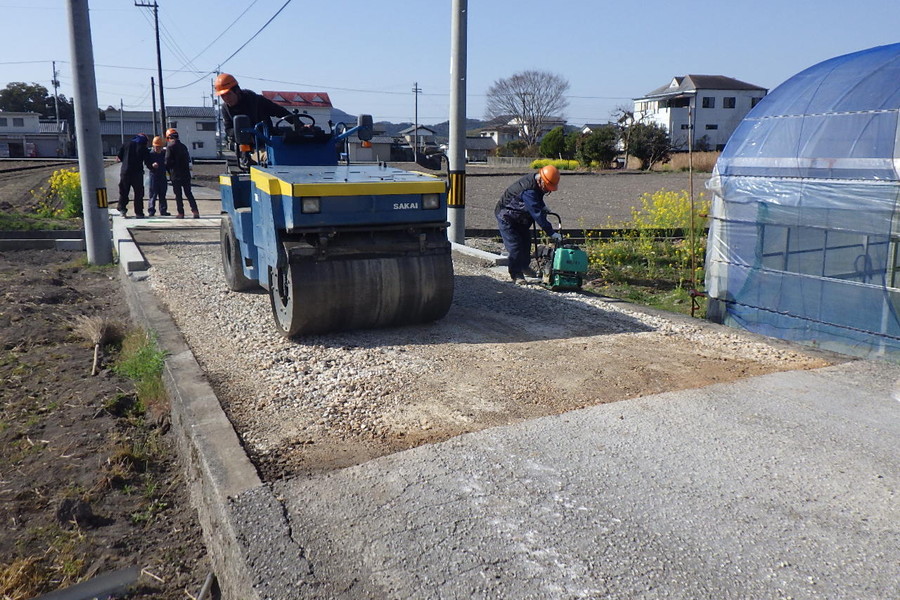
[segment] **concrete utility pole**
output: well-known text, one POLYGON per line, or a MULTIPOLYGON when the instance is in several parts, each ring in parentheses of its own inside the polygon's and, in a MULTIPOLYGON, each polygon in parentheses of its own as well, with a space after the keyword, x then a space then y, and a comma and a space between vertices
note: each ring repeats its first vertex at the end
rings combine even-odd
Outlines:
POLYGON ((159 85, 160 113, 161 131, 168 128, 166 116, 166 110, 164 98, 164 88, 161 61, 160 40, 158 18, 158 3, 154 0, 153 4, 135 1, 134 6, 141 7, 153 8, 155 28, 156 43, 157 61, 159 85))
POLYGON ((58 73, 55 66, 55 61, 52 61, 53 77, 51 82, 54 89, 54 104, 57 135, 59 134, 59 121, 58 98, 58 92, 59 82, 57 76, 58 73))
POLYGON ((151 77, 151 94, 153 121, 153 133, 154 137, 161 134, 158 128, 158 122, 157 118, 158 116, 156 108, 155 83, 154 79, 155 78, 151 77))
POLYGON ((108 201, 104 170, 93 53, 88 0, 68 0, 70 42, 73 70, 75 116, 86 246, 88 263, 103 265, 112 263, 112 242, 108 214, 108 201))
POLYGON ((412 91, 415 96, 414 121, 414 162, 418 162, 418 149, 419 145, 418 138, 418 95, 423 91, 418 86, 417 82, 415 82, 412 91))
POLYGON ((448 197, 448 218, 449 222, 448 237, 451 242, 465 244, 465 130, 466 126, 467 16, 467 0, 453 0, 452 14, 451 65, 450 129, 449 152, 449 177, 450 189, 448 197))
POLYGON ((52 61, 52 66, 53 74, 51 82, 54 90, 55 129, 55 131, 57 150, 57 155, 62 157, 63 151, 60 142, 60 125, 58 101, 58 88, 59 86, 58 73, 55 66, 55 61, 52 61))

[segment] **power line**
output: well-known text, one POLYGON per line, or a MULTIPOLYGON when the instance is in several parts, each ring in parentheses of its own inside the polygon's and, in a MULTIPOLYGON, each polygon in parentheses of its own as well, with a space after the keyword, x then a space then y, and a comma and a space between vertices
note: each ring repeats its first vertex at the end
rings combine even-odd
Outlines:
MULTIPOLYGON (((292 0, 287 0, 266 23, 243 44, 228 57, 219 63, 219 67, 225 64, 239 53, 263 31, 267 28, 278 15, 290 4, 292 0)), ((194 85, 217 71, 208 71, 196 80, 185 85, 169 88, 172 89, 182 89, 194 85)))

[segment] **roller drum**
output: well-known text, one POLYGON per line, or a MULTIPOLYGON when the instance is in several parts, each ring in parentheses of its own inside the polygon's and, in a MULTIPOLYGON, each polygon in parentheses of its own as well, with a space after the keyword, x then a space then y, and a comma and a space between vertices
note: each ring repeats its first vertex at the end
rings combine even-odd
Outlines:
POLYGON ((451 255, 447 253, 377 258, 335 260, 293 259, 283 268, 270 268, 270 298, 276 327, 286 336, 304 335, 340 330, 396 326, 431 322, 442 318, 449 310, 453 296, 453 271, 451 255))

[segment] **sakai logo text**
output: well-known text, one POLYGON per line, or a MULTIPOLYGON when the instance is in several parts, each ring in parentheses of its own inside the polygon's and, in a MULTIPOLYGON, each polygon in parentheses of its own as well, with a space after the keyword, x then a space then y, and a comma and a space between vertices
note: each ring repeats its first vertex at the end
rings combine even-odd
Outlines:
POLYGON ((409 202, 407 203, 393 203, 393 210, 419 209, 419 204, 414 202, 409 202))

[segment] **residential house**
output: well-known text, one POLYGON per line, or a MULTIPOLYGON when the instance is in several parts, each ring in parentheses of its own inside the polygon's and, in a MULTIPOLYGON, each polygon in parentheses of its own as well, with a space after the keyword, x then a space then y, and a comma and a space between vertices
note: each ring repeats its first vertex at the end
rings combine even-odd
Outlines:
MULTIPOLYGON (((497 146, 502 146, 512 141, 521 140, 525 132, 523 131, 527 126, 520 123, 518 119, 510 115, 506 115, 495 118, 486 126, 478 130, 479 136, 492 138, 497 146)), ((537 138, 538 142, 549 132, 559 126, 566 127, 566 119, 558 117, 549 117, 541 124, 539 134, 537 138)))
POLYGON ((16 157, 20 158, 70 156, 73 151, 69 130, 68 121, 42 121, 38 113, 28 112, 16 112, 0 111, 0 157, 16 157))
POLYGON ((169 128, 174 128, 178 130, 180 141, 188 148, 192 159, 215 159, 218 155, 218 149, 217 120, 216 109, 212 107, 167 106, 166 113, 169 128))
POLYGON ((404 139, 411 149, 417 143, 420 150, 428 146, 433 146, 435 142, 435 130, 423 125, 418 125, 418 127, 412 126, 406 128, 397 133, 404 139))
POLYGON ((492 155, 496 150, 497 146, 493 139, 489 137, 465 137, 465 158, 466 162, 487 162, 488 156, 492 155))
POLYGON ((387 162, 391 160, 391 150, 393 142, 393 137, 387 135, 376 133, 368 143, 362 142, 357 136, 353 135, 346 139, 349 159, 354 162, 387 162))
POLYGON ((744 117, 767 93, 767 89, 731 78, 717 75, 687 75, 683 77, 674 77, 668 84, 654 90, 639 98, 634 99, 634 119, 639 122, 655 122, 667 129, 674 148, 688 150, 688 136, 693 120, 693 149, 721 150, 744 117))
POLYGON ((503 146, 512 141, 519 139, 519 127, 510 124, 512 117, 508 115, 493 119, 486 126, 476 130, 480 137, 489 138, 493 140, 496 147, 503 146))
POLYGON ((101 111, 100 129, 102 150, 106 156, 115 156, 123 144, 139 133, 144 133, 151 140, 156 135, 162 135, 158 129, 159 125, 158 120, 154 120, 154 114, 150 111, 120 111, 113 108, 101 111))

